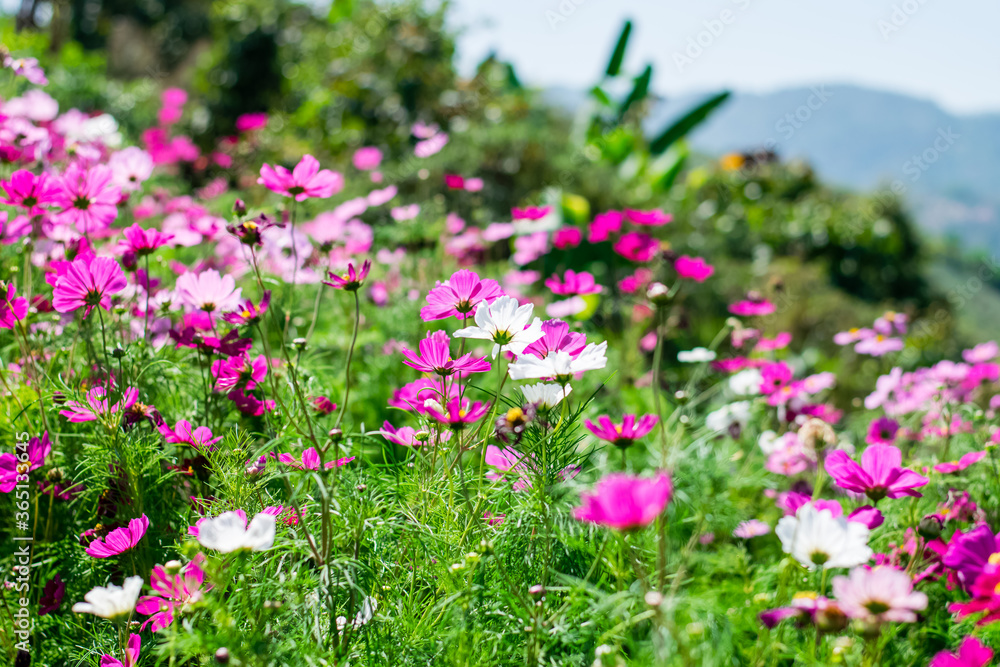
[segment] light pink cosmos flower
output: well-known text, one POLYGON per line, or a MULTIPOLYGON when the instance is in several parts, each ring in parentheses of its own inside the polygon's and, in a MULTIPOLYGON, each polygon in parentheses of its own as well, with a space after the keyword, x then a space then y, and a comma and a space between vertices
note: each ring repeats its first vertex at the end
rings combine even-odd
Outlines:
POLYGON ((146 533, 149 526, 149 519, 145 514, 140 517, 130 520, 128 526, 116 529, 109 532, 104 539, 97 539, 87 547, 86 554, 96 558, 106 558, 121 554, 134 548, 146 533))
MULTIPOLYGON (((300 458, 288 453, 282 453, 278 454, 278 460, 292 468, 315 471, 320 469, 320 457, 318 452, 314 447, 310 447, 303 452, 300 458)), ((355 457, 346 457, 334 461, 326 462, 324 468, 329 469, 345 465, 354 460, 355 457)))
POLYGON ((624 414, 622 418, 622 423, 616 424, 606 415, 599 416, 597 424, 590 420, 585 421, 586 428, 599 438, 622 448, 630 446, 637 440, 648 434, 659 423, 659 417, 651 414, 645 415, 637 419, 636 415, 624 414))
POLYGON ((780 332, 773 338, 761 337, 755 346, 755 351, 772 351, 786 348, 792 340, 792 335, 788 332, 780 332))
POLYGON ((468 353, 456 359, 452 359, 450 351, 449 338, 447 333, 443 331, 435 331, 428 334, 424 339, 419 342, 419 355, 407 349, 401 352, 405 358, 403 363, 422 372, 429 373, 434 373, 443 377, 449 376, 456 372, 461 374, 487 372, 491 369, 491 364, 485 357, 479 358, 474 358, 472 353, 468 353))
POLYGON ((482 279, 473 271, 463 269, 456 272, 446 281, 431 289, 426 298, 428 305, 421 308, 420 315, 425 322, 447 318, 453 316, 459 319, 466 319, 473 316, 476 308, 480 302, 491 302, 504 294, 498 282, 492 279, 482 279))
POLYGON ((392 208, 390 214, 393 219, 398 222, 402 222, 414 219, 420 214, 420 204, 411 204, 392 208))
POLYGON ((611 473, 603 477, 596 485, 592 492, 581 494, 581 505, 573 510, 573 517, 580 521, 589 522, 623 531, 639 529, 649 525, 662 513, 670 499, 672 488, 669 476, 662 472, 652 478, 643 478, 624 473, 611 473))
POLYGON ((262 355, 251 361, 248 355, 244 353, 224 360, 217 360, 212 363, 211 372, 216 379, 215 390, 221 392, 228 392, 238 389, 249 391, 253 390, 267 375, 267 359, 262 355))
POLYGON ((33 84, 42 86, 47 85, 48 81, 45 75, 44 70, 40 67, 38 59, 30 57, 26 58, 15 58, 8 54, 3 58, 3 67, 11 69, 16 76, 21 76, 33 84))
POLYGON ((131 632, 127 646, 124 651, 123 662, 107 654, 102 655, 99 667, 138 667, 141 648, 141 636, 131 632))
POLYGON ((950 474, 962 471, 986 457, 987 453, 984 449, 983 451, 978 451, 970 452, 962 456, 959 460, 955 461, 939 463, 932 467, 934 471, 944 474, 950 474))
POLYGON ((452 434, 448 431, 441 433, 438 438, 432 438, 428 436, 427 438, 418 437, 418 432, 411 427, 404 426, 397 429, 389 422, 385 421, 379 433, 387 440, 405 447, 420 447, 426 445, 433 445, 437 441, 444 442, 450 439, 452 434))
POLYGON ((603 286, 596 284, 594 276, 588 272, 576 272, 570 269, 565 272, 564 279, 560 279, 556 273, 545 281, 545 284, 554 294, 566 296, 596 294, 603 291, 603 286))
POLYGON ((158 426, 158 430, 164 437, 167 443, 188 445, 196 449, 214 450, 214 444, 222 440, 222 436, 214 437, 210 428, 205 426, 194 427, 186 420, 179 420, 172 429, 165 423, 158 426))
POLYGON ((877 357, 882 356, 890 352, 898 351, 903 349, 905 345, 903 339, 888 337, 881 334, 877 334, 861 340, 854 347, 855 352, 862 354, 866 354, 877 357))
POLYGON ((833 579, 832 586, 835 597, 841 609, 847 616, 875 624, 886 622, 916 622, 917 612, 927 608, 928 598, 923 592, 914 592, 911 578, 907 573, 890 566, 879 566, 871 569, 857 567, 851 571, 849 576, 838 576, 833 579))
POLYGON ((893 445, 878 444, 867 447, 863 453, 860 466, 843 450, 835 450, 826 457, 825 468, 839 487, 858 493, 864 493, 875 502, 884 498, 898 498, 903 496, 922 497, 915 489, 929 483, 928 479, 911 470, 901 467, 901 451, 893 445))
POLYGON ((352 159, 355 168, 365 171, 370 171, 378 168, 381 163, 383 156, 382 152, 379 148, 369 146, 360 148, 354 152, 352 159))
POLYGON ((639 232, 628 232, 620 237, 613 245, 613 250, 626 259, 636 262, 648 262, 654 259, 659 249, 659 241, 645 233, 639 232))
POLYGON ((371 260, 365 260, 361 265, 360 270, 356 269, 354 263, 349 263, 347 272, 340 274, 336 274, 330 271, 327 272, 328 279, 322 283, 336 289, 355 292, 361 287, 369 272, 371 267, 371 260))
POLYGON ((340 174, 326 169, 320 170, 319 161, 309 154, 303 156, 300 162, 290 171, 280 165, 273 167, 266 163, 262 165, 257 183, 279 194, 289 197, 294 197, 298 203, 309 198, 329 198, 344 188, 344 179, 340 174))
POLYGON ((107 163, 112 172, 112 182, 124 191, 137 191, 145 181, 151 177, 154 166, 153 160, 149 153, 138 147, 132 146, 112 154, 107 163))
POLYGON ((0 454, 0 492, 9 493, 15 489, 18 483, 18 475, 24 475, 41 467, 52 449, 46 430, 41 438, 31 438, 26 447, 27 461, 19 461, 17 454, 7 453, 0 454))
POLYGON ((626 208, 624 212, 626 219, 633 224, 643 226, 661 226, 670 223, 673 219, 672 215, 664 213, 662 210, 656 209, 644 211, 645 210, 630 209, 626 208))
POLYGON ((734 537, 742 539, 748 539, 768 534, 771 532, 771 528, 767 523, 754 519, 746 521, 740 523, 733 532, 734 537))
POLYGON ((167 627, 173 622, 175 608, 196 603, 202 599, 204 592, 211 589, 211 586, 204 587, 205 574, 201 566, 205 559, 204 555, 198 554, 195 559, 186 564, 177 574, 169 575, 163 566, 157 565, 153 569, 149 584, 156 594, 139 597, 135 610, 139 613, 150 617, 142 624, 141 630, 151 625, 154 633, 167 627))
POLYGON ((680 277, 693 280, 697 282, 703 282, 714 274, 715 269, 702 258, 698 257, 691 257, 686 255, 682 255, 674 261, 674 267, 680 277))
POLYGON ((975 637, 970 635, 964 638, 957 654, 945 650, 936 654, 927 667, 984 667, 989 664, 994 655, 994 651, 984 645, 975 637))
POLYGON ((60 411, 60 415, 68 418, 70 422, 77 423, 92 421, 130 409, 136 403, 138 396, 138 390, 133 387, 126 388, 118 402, 110 405, 107 396, 107 389, 101 385, 88 390, 86 398, 86 404, 72 400, 65 403, 66 409, 60 411))
POLYGON ((189 306, 207 313, 234 311, 240 307, 242 292, 235 284, 235 278, 231 275, 222 276, 214 268, 197 274, 190 271, 179 276, 176 282, 175 290, 180 301, 189 306))
POLYGON ((43 214, 47 206, 53 205, 60 201, 61 187, 58 180, 45 173, 38 175, 24 169, 13 172, 9 181, 0 182, 7 194, 6 198, 0 198, 0 203, 24 208, 27 215, 31 217, 43 214))
POLYGON ((522 266, 530 263, 541 257, 547 253, 549 249, 548 232, 541 231, 535 233, 519 236, 514 239, 514 246, 515 250, 512 260, 517 265, 522 266))
POLYGON ((155 229, 144 230, 137 222, 136 223, 122 231, 125 238, 119 241, 119 250, 132 252, 140 257, 151 254, 155 250, 169 243, 174 238, 174 234, 165 234, 155 229))
POLYGON ((0 283, 0 328, 9 329, 14 329, 15 322, 22 321, 26 318, 28 310, 28 303, 26 297, 17 297, 14 285, 9 283, 4 290, 2 283, 0 283))
POLYGON ((72 312, 80 308, 86 308, 85 318, 96 305, 107 311, 111 310, 111 295, 123 291, 128 284, 123 270, 115 260, 110 258, 89 256, 76 259, 65 268, 65 272, 57 281, 54 288, 52 305, 57 312, 64 313, 72 312))
POLYGON ((876 335, 871 329, 863 328, 850 328, 852 329, 835 334, 833 340, 836 345, 845 345, 852 344, 876 335))
POLYGON ((972 364, 989 362, 1000 356, 1000 346, 994 341, 990 341, 978 345, 962 352, 963 359, 968 363, 972 364))
POLYGON ((74 224, 83 233, 97 232, 108 228, 118 215, 118 203, 121 198, 121 189, 112 183, 113 172, 105 165, 99 164, 86 169, 74 162, 58 180, 61 190, 56 204, 64 209, 54 217, 61 223, 74 224))
POLYGON ((447 145, 449 138, 447 133, 439 132, 427 138, 416 143, 414 147, 414 155, 419 158, 426 158, 438 153, 447 145))

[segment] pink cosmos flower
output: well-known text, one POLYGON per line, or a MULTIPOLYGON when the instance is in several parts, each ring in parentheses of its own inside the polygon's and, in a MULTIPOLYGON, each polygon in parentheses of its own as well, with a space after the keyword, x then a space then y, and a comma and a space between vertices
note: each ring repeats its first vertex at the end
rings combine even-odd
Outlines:
POLYGON ((942 559, 943 564, 956 572, 958 579, 965 588, 970 588, 989 566, 1000 559, 1000 537, 994 535, 989 526, 984 523, 977 526, 964 533, 956 531, 949 542, 947 550, 942 559))
POLYGON ((867 434, 866 441, 869 445, 880 444, 893 444, 899 430, 899 423, 892 419, 884 416, 872 421, 867 434))
POLYGON ((957 654, 947 651, 942 651, 936 654, 927 667, 984 667, 989 664, 994 655, 993 651, 984 645, 975 637, 970 635, 963 639, 957 654))
POLYGON ((422 372, 435 374, 446 377, 456 373, 469 373, 488 372, 491 368, 491 364, 485 357, 479 358, 474 358, 471 352, 453 360, 450 353, 449 337, 445 331, 435 331, 427 335, 424 339, 419 342, 419 355, 407 349, 401 352, 405 358, 403 363, 422 372))
POLYGON ((669 476, 662 472, 652 478, 643 478, 623 473, 611 473, 602 478, 596 485, 592 492, 581 494, 581 505, 572 511, 575 519, 625 531, 639 529, 649 525, 662 513, 670 499, 672 488, 669 476))
POLYGON ((729 306, 729 312, 738 316, 764 316, 773 313, 776 309, 775 305, 768 301, 756 295, 752 295, 746 299, 738 302, 729 306))
POLYGON ((652 280, 654 275, 652 271, 644 267, 639 267, 633 274, 624 278, 618 282, 618 286, 621 291, 628 294, 633 294, 646 289, 652 280))
POLYGON ((56 218, 59 222, 76 225, 79 230, 84 233, 96 232, 108 228, 118 214, 117 204, 121 198, 121 189, 112 183, 113 173, 109 167, 99 164, 87 169, 73 163, 58 181, 61 189, 56 204, 62 207, 63 211, 57 214, 56 218))
POLYGON ((852 344, 871 337, 876 334, 870 329, 864 328, 853 328, 846 331, 840 332, 835 335, 833 339, 834 343, 838 345, 845 345, 852 344))
POLYGON ((123 662, 109 655, 102 655, 99 667, 138 667, 141 648, 141 638, 138 634, 130 633, 128 644, 124 651, 123 662))
POLYGON ((957 614, 959 619, 986 611, 987 613, 977 621, 976 625, 981 626, 1000 621, 1000 565, 989 563, 969 589, 973 599, 966 603, 954 602, 947 607, 949 611, 957 614))
POLYGON ((131 251, 140 257, 151 254, 154 250, 167 244, 174 238, 174 234, 165 234, 155 229, 145 230, 137 223, 123 230, 124 239, 119 242, 119 249, 123 251, 131 251))
POLYGON ((267 360, 262 354, 252 361, 246 353, 223 360, 217 360, 212 363, 211 372, 216 379, 215 390, 221 392, 229 392, 237 388, 247 391, 253 390, 267 376, 267 360))
POLYGON ((545 284, 554 294, 566 296, 595 294, 603 292, 603 286, 596 284, 594 277, 590 272, 576 272, 572 270, 567 270, 564 275, 564 279, 561 281, 557 273, 545 281, 545 284))
POLYGON ((645 233, 637 232, 628 232, 620 237, 613 245, 613 250, 626 259, 636 262, 648 262, 654 259, 659 248, 659 242, 654 238, 645 233))
POLYGON ((300 202, 310 198, 328 198, 340 191, 344 185, 344 179, 340 174, 326 169, 320 170, 319 161, 309 154, 303 156, 300 162, 290 171, 280 165, 272 168, 269 164, 263 163, 257 183, 279 194, 289 197, 293 197, 300 202))
POLYGON ((553 210, 553 206, 536 207, 531 206, 522 208, 511 208, 511 215, 514 220, 539 220, 550 214, 553 210))
POLYGON ((544 360, 552 352, 565 351, 575 358, 586 346, 586 334, 569 331, 569 324, 561 320, 554 319, 543 322, 540 327, 544 335, 525 348, 525 354, 532 354, 544 360))
POLYGON ((68 418, 70 422, 77 423, 97 420, 132 408, 136 403, 138 396, 138 390, 133 387, 126 388, 118 401, 110 406, 107 397, 107 389, 101 385, 89 390, 86 397, 86 404, 72 400, 65 403, 66 409, 60 411, 60 415, 68 418))
POLYGON ((381 163, 383 155, 381 150, 375 147, 362 147, 355 151, 352 158, 355 168, 364 171, 370 171, 378 168, 381 163))
POLYGON ((97 539, 90 544, 86 550, 87 555, 97 558, 106 558, 121 554, 134 548, 146 533, 149 526, 149 520, 145 514, 140 517, 130 520, 128 526, 116 529, 109 532, 104 539, 97 539))
POLYGON ((672 215, 664 213, 663 211, 656 209, 646 211, 626 208, 624 212, 625 216, 632 224, 644 226, 661 226, 669 223, 673 220, 672 215))
POLYGON ((180 301, 189 306, 207 313, 232 311, 240 308, 242 292, 235 284, 235 278, 231 275, 222 276, 218 271, 212 269, 196 274, 190 271, 179 276, 176 282, 176 292, 180 301))
POLYGON ((141 630, 151 624, 153 632, 158 632, 173 623, 175 608, 196 603, 201 600, 205 591, 210 590, 212 586, 204 587, 205 574, 200 565, 206 560, 202 554, 198 554, 195 559, 186 564, 177 574, 169 575, 163 566, 157 565, 153 569, 149 585, 156 594, 140 597, 135 609, 138 613, 150 616, 142 625, 141 630))
POLYGON ((771 532, 771 528, 767 523, 754 519, 742 522, 733 531, 733 536, 742 539, 748 539, 768 534, 771 532))
POLYGON ((243 133, 248 132, 266 127, 268 120, 268 114, 264 112, 253 112, 239 115, 235 122, 235 127, 238 132, 243 133))
POLYGON ((624 216, 621 212, 612 210, 604 213, 598 214, 590 224, 588 242, 595 243, 606 241, 612 233, 616 233, 621 229, 624 216))
POLYGON ((347 272, 343 274, 335 274, 329 271, 327 273, 328 280, 322 282, 327 285, 336 289, 342 289, 346 291, 357 291, 361 287, 369 272, 371 267, 371 260, 365 260, 358 271, 353 263, 349 263, 347 272))
POLYGON ((917 612, 927 608, 928 598, 923 592, 914 592, 911 577, 904 572, 889 566, 878 566, 871 569, 860 567, 853 569, 849 576, 838 576, 833 579, 832 586, 835 597, 842 611, 849 617, 863 620, 870 623, 895 622, 916 622, 917 612))
POLYGON ((320 415, 328 415, 333 413, 337 408, 337 404, 333 403, 327 396, 318 396, 310 400, 314 408, 320 415))
POLYGON ((210 428, 205 426, 194 427, 186 420, 179 420, 172 429, 165 423, 159 425, 158 430, 164 437, 167 443, 188 445, 196 449, 205 449, 212 452, 214 444, 222 440, 222 436, 214 437, 210 428))
POLYGON ((904 496, 922 497, 915 489, 925 485, 930 481, 916 472, 901 467, 901 451, 893 445, 878 444, 867 447, 863 453, 860 466, 843 450, 835 450, 826 457, 825 468, 838 486, 847 490, 865 494, 875 502, 885 497, 896 498, 904 496))
POLYGON ((453 316, 459 319, 466 319, 473 316, 476 308, 483 301, 488 303, 505 294, 497 281, 490 279, 481 280, 475 272, 465 269, 456 272, 446 281, 431 289, 426 298, 428 305, 421 309, 420 316, 425 321, 444 319, 453 316))
POLYGON ((575 227, 565 227, 558 230, 553 233, 552 242, 553 246, 558 249, 565 249, 579 246, 582 241, 582 233, 580 229, 575 227))
POLYGON ((24 475, 41 467, 52 450, 52 446, 46 431, 41 438, 31 438, 24 449, 27 456, 27 461, 18 461, 18 454, 6 453, 0 454, 0 492, 9 493, 15 489, 18 483, 18 475, 24 475))
POLYGON ((124 191, 136 191, 141 187, 142 183, 149 179, 152 174, 154 166, 153 160, 149 153, 138 147, 131 146, 112 154, 108 161, 108 165, 112 172, 112 182, 124 191))
POLYGON ((645 415, 637 419, 636 415, 624 414, 621 424, 615 424, 608 415, 599 416, 597 424, 590 420, 585 420, 585 426, 597 437, 621 448, 629 447, 637 440, 648 434, 659 423, 659 417, 655 415, 645 415))
POLYGON ((874 322, 873 329, 879 334, 886 336, 891 336, 894 332, 904 336, 907 332, 908 315, 889 311, 874 322))
POLYGON ((259 305, 255 304, 252 300, 246 300, 243 305, 232 312, 225 313, 222 318, 227 322, 239 326, 248 326, 257 323, 268 309, 271 296, 271 290, 265 290, 261 301, 259 305))
POLYGON ((962 471, 983 459, 988 453, 985 451, 978 451, 970 452, 962 456, 958 461, 944 462, 936 464, 933 468, 934 471, 944 474, 949 474, 962 471))
POLYGON ((382 428, 379 433, 387 440, 405 447, 419 447, 424 445, 425 441, 417 437, 417 431, 411 427, 406 426, 396 429, 389 421, 384 421, 382 428))
POLYGON ((434 155, 441 151, 448 142, 449 138, 448 134, 443 132, 438 132, 430 137, 417 142, 414 146, 414 155, 419 158, 426 158, 434 155))
POLYGON ((451 399, 442 407, 441 403, 425 405, 428 416, 443 424, 446 424, 455 430, 461 430, 482 418, 488 413, 491 404, 479 402, 472 403, 469 399, 456 397, 451 399))
POLYGON ((549 251, 548 240, 548 234, 543 231, 515 237, 514 244, 515 252, 512 258, 515 264, 522 266, 526 265, 538 259, 544 255, 549 251))
POLYGON ((761 367, 761 383, 759 389, 762 395, 771 395, 790 383, 793 373, 791 368, 784 362, 773 362, 765 365, 761 367))
POLYGON ((786 348, 792 340, 792 335, 787 332, 780 332, 773 338, 761 337, 754 347, 755 351, 772 351, 786 348))
POLYGON ((675 260, 674 267, 678 274, 682 278, 691 279, 697 282, 703 282, 708 278, 713 275, 715 270, 713 266, 708 264, 705 260, 699 257, 690 257, 686 255, 682 255, 675 260))
POLYGON ((962 358, 968 363, 972 364, 989 362, 1000 356, 1000 347, 994 340, 974 346, 972 349, 962 351, 962 358))
POLYGON ((28 303, 26 297, 16 297, 15 288, 13 284, 8 284, 5 289, 0 282, 0 328, 9 329, 14 329, 15 322, 22 321, 26 318, 28 310, 28 303))
MULTIPOLYGON (((490 466, 504 473, 512 473, 508 475, 513 480, 512 491, 519 492, 532 487, 531 478, 532 474, 537 474, 531 458, 510 447, 497 447, 489 444, 485 453, 485 463, 490 466)), ((491 481, 498 481, 504 479, 504 475, 491 472, 485 476, 491 481)))
POLYGON ((39 65, 39 61, 35 58, 30 57, 26 58, 15 58, 9 54, 4 57, 3 64, 5 68, 11 69, 16 76, 21 76, 33 84, 42 86, 47 85, 48 81, 43 70, 39 65))
POLYGON ((247 393, 242 389, 239 388, 230 392, 227 397, 242 414, 254 416, 261 416, 267 411, 275 410, 276 404, 275 400, 260 400, 251 393, 247 393))
POLYGON ((876 335, 863 339, 856 344, 854 350, 860 354, 866 354, 877 357, 882 356, 890 352, 898 351, 903 349, 905 345, 903 339, 887 337, 881 334, 876 335))
POLYGON ((68 313, 86 307, 85 317, 89 315, 94 307, 98 306, 109 312, 111 308, 111 296, 125 289, 127 282, 123 270, 114 259, 102 257, 90 257, 76 259, 66 268, 66 272, 56 282, 53 294, 53 307, 57 312, 68 313))
POLYGON ((45 213, 44 207, 55 204, 60 201, 61 187, 58 181, 46 173, 36 175, 29 171, 21 169, 14 172, 11 176, 9 181, 0 182, 7 194, 7 198, 0 198, 0 203, 10 206, 23 207, 30 218, 45 213))
MULTIPOLYGON (((278 460, 283 463, 293 468, 304 470, 310 470, 315 471, 319 469, 320 465, 320 457, 318 452, 314 447, 310 447, 303 452, 300 458, 288 453, 282 453, 278 454, 278 460)), ((323 466, 327 469, 342 466, 354 460, 355 457, 347 457, 328 462, 323 466)))

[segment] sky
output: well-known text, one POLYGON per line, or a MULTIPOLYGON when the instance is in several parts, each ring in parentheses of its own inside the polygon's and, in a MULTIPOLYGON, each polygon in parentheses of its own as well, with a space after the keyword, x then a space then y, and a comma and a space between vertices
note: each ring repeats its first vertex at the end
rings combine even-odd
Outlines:
POLYGON ((753 93, 820 83, 854 84, 933 100, 950 112, 964 114, 1000 111, 1000 41, 995 38, 995 26, 1000 24, 1000 2, 989 0, 452 0, 452 25, 464 29, 459 44, 460 68, 467 73, 492 50, 514 64, 521 80, 540 87, 556 85, 584 89, 599 80, 624 19, 632 18, 634 25, 626 66, 629 73, 638 73, 648 61, 654 65, 654 90, 661 94, 703 93, 725 88, 753 93))

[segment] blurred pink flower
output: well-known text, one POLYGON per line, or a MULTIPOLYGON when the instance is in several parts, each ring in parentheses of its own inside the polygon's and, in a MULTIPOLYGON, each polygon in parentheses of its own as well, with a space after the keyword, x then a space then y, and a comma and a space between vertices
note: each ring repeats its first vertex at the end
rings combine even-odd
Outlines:
POLYGON ((680 277, 693 280, 697 282, 703 282, 713 274, 715 270, 713 266, 709 265, 705 260, 699 257, 690 257, 686 255, 682 255, 675 260, 674 267, 680 277))
POLYGON ((177 574, 168 574, 163 566, 158 565, 153 568, 149 584, 155 594, 140 597, 135 609, 138 613, 150 616, 141 626, 143 630, 151 624, 153 632, 158 632, 173 623, 175 608, 196 603, 201 600, 205 591, 210 590, 211 586, 204 587, 205 574, 200 565, 205 559, 204 555, 198 554, 195 559, 186 564, 177 574))
POLYGON ((669 476, 662 472, 652 478, 643 478, 624 473, 611 473, 602 478, 596 485, 592 492, 581 494, 581 505, 573 511, 574 518, 581 521, 593 523, 623 531, 639 529, 649 525, 662 513, 670 499, 672 488, 669 476))
POLYGON ((291 172, 280 165, 272 168, 269 164, 263 163, 257 183, 279 194, 289 197, 293 197, 300 202, 310 198, 328 198, 343 189, 344 179, 340 174, 326 169, 320 170, 319 162, 313 156, 306 154, 291 172))
POLYGON ((870 623, 893 622, 916 622, 917 612, 927 608, 928 598, 923 592, 914 592, 911 578, 907 573, 890 566, 878 566, 871 569, 857 567, 851 571, 849 576, 837 576, 832 581, 832 588, 836 599, 842 611, 849 617, 863 620, 870 623))
POLYGON ((599 417, 596 424, 590 420, 585 421, 586 428, 599 438, 621 448, 627 447, 646 435, 658 424, 660 418, 655 415, 648 414, 638 418, 631 414, 623 414, 621 424, 614 423, 609 416, 603 415, 599 417))

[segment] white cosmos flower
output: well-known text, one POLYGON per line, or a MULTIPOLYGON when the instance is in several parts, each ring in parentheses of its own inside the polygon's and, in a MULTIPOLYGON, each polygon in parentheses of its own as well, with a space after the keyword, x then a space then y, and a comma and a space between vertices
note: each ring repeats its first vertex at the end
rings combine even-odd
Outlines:
POLYGON ((683 351, 678 353, 677 358, 681 363, 703 363, 713 361, 716 357, 716 353, 703 347, 696 347, 689 351, 683 351))
POLYGON ((750 403, 747 401, 739 401, 724 406, 706 416, 706 426, 711 430, 717 432, 725 431, 736 425, 741 431, 745 428, 750 418, 750 403))
POLYGON ((834 517, 829 509, 817 510, 811 502, 799 507, 795 516, 786 516, 779 521, 775 533, 781 541, 783 550, 805 567, 811 570, 821 567, 825 569, 834 568, 849 568, 864 564, 872 558, 873 552, 868 546, 869 528, 862 523, 849 521, 844 517, 834 517))
POLYGON ((490 340, 495 343, 491 354, 495 359, 502 347, 516 355, 521 355, 527 346, 541 338, 544 334, 541 328, 541 320, 537 318, 532 319, 533 304, 520 305, 516 298, 506 296, 501 296, 489 304, 484 301, 479 304, 476 310, 474 319, 476 326, 466 327, 455 332, 454 337, 490 340))
POLYGON ((533 385, 528 385, 521 388, 525 399, 527 403, 536 404, 540 409, 544 410, 551 409, 559 403, 573 390, 568 384, 564 387, 558 384, 550 383, 537 383, 533 385))
POLYGON ((606 353, 607 341, 598 344, 590 343, 575 357, 565 350, 550 352, 543 360, 531 354, 520 356, 509 368, 510 377, 514 380, 554 378, 561 384, 567 384, 577 373, 605 368, 607 362, 606 353))
POLYGON ((762 376, 758 369, 751 368, 739 372, 733 375, 729 381, 729 387, 733 393, 739 396, 756 395, 760 393, 760 386, 762 382, 762 376))
POLYGON ((138 575, 125 579, 124 586, 110 585, 106 587, 95 587, 83 597, 85 601, 73 604, 72 611, 78 613, 89 613, 107 619, 115 619, 129 616, 134 609, 143 585, 143 578, 138 575))
POLYGON ((235 512, 229 511, 204 521, 199 527, 198 540, 203 546, 225 553, 245 549, 257 551, 272 547, 275 537, 275 515, 259 513, 247 524, 245 519, 235 512))

